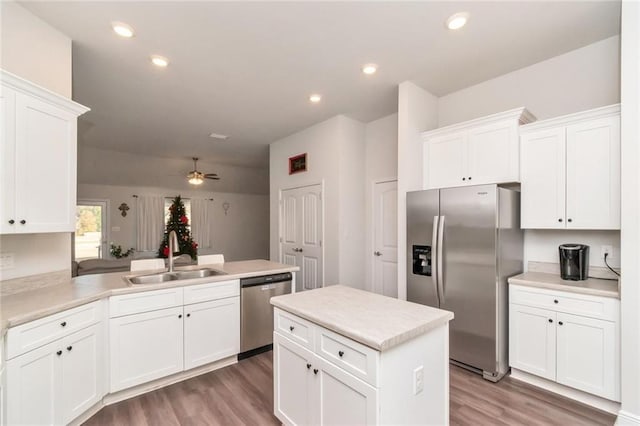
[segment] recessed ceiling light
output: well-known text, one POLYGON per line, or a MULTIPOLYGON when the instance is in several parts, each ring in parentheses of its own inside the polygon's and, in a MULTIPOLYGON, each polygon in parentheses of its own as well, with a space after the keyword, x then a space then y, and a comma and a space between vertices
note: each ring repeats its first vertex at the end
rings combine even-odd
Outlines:
POLYGON ((312 94, 311 96, 310 94, 309 100, 313 103, 318 103, 320 102, 322 98, 321 95, 317 94, 312 94))
POLYGON ((120 36, 126 38, 130 38, 134 36, 134 32, 132 27, 124 23, 120 22, 112 22, 111 24, 114 32, 120 36))
POLYGON ((446 25, 448 29, 455 30, 462 28, 467 22, 470 15, 466 12, 462 12, 451 15, 447 20, 446 25))
POLYGON ((363 66, 362 71, 365 74, 369 75, 374 74, 377 70, 377 65, 373 64, 367 64, 363 66))
POLYGON ((229 139, 229 136, 227 135, 220 134, 216 133, 212 133, 208 136, 211 138, 216 139, 225 140, 229 139))
POLYGON ((155 65, 159 67, 167 67, 169 63, 168 59, 165 57, 157 55, 152 55, 151 58, 151 62, 155 65))

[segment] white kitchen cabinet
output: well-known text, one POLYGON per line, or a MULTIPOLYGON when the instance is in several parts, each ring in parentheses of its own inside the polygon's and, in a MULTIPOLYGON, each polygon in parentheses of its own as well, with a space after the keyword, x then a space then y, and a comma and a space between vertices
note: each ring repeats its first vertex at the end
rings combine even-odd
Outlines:
POLYGON ((510 344, 509 358, 511 366, 554 381, 556 377, 556 312, 516 304, 512 304, 510 312, 509 340, 510 344))
POLYGON ((528 123, 536 119, 525 108, 518 108, 513 110, 421 133, 424 144, 424 189, 430 189, 496 183, 520 182, 519 170, 519 139, 518 128, 520 124, 528 123))
POLYGON ((515 369, 594 395, 613 401, 620 401, 620 373, 619 300, 611 298, 536 288, 510 285, 509 322, 509 350, 510 366, 515 369))
POLYGON ((101 324, 96 324, 85 329, 16 357, 7 361, 7 424, 67 424, 102 399, 104 388, 103 375, 104 371, 101 324))
POLYGON ((3 95, 1 99, 2 125, 1 137, 2 167, 1 201, 3 205, 0 209, 0 233, 75 232, 77 148, 77 117, 86 112, 87 108, 4 71, 0 71, 3 95))
POLYGON ((183 306, 171 308, 114 318, 110 319, 110 391, 114 392, 183 371, 183 306))
POLYGON ((220 359, 238 354, 240 350, 240 303, 238 296, 184 306, 184 369, 186 370, 216 361, 220 359))
POLYGON ((521 224, 522 228, 547 229, 620 229, 620 105, 614 105, 521 126, 521 187, 522 195, 521 224))
POLYGON ((278 333, 274 333, 274 404, 276 416, 284 423, 290 425, 304 425, 311 424, 312 420, 311 410, 313 406, 317 405, 317 401, 312 401, 311 377, 313 373, 311 369, 314 356, 312 352, 294 343, 283 337, 278 333))

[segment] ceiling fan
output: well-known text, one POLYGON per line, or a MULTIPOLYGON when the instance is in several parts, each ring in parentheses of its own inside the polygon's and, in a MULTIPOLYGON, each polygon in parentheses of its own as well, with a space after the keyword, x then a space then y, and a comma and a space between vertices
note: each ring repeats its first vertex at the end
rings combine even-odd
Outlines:
POLYGON ((221 180, 216 173, 203 173, 197 170, 197 164, 198 158, 193 156, 194 166, 194 170, 190 171, 187 175, 188 181, 191 184, 195 185, 199 185, 203 183, 204 179, 221 180))

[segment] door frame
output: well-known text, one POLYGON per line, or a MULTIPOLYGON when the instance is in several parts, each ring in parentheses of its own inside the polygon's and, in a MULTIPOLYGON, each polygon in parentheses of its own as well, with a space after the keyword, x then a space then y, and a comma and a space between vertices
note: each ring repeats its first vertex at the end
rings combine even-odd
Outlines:
MULTIPOLYGON (((284 191, 320 185, 321 194, 321 222, 322 226, 321 239, 322 243, 321 247, 322 257, 322 273, 321 288, 325 287, 325 271, 326 267, 325 244, 325 180, 324 179, 314 182, 310 182, 303 184, 282 187, 278 189, 278 261, 282 264, 283 248, 282 250, 283 228, 283 193, 284 191)), ((292 288, 292 293, 295 293, 295 285, 292 288)))
MULTIPOLYGON (((384 183, 393 182, 398 183, 398 177, 377 178, 371 179, 370 190, 370 197, 371 201, 370 210, 371 219, 370 228, 369 227, 371 237, 369 243, 368 251, 369 255, 368 255, 371 260, 369 266, 371 281, 371 291, 374 293, 381 294, 376 291, 375 284, 375 261, 370 256, 375 250, 375 229, 376 225, 375 216, 375 191, 376 185, 384 183)), ((400 250, 399 246, 397 250, 400 250)))
MULTIPOLYGON (((110 199, 88 198, 78 198, 76 201, 76 207, 79 205, 103 205, 103 214, 102 221, 104 233, 103 234, 105 253, 101 253, 101 257, 98 259, 110 259, 111 257, 108 251, 109 247, 108 246, 110 239, 110 199)), ((71 242, 72 248, 72 260, 75 260, 75 230, 72 234, 71 242)))

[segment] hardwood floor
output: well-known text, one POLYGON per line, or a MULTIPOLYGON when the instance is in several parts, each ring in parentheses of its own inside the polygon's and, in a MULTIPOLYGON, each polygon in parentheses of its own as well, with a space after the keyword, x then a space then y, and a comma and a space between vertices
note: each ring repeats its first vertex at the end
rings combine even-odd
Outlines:
MULTIPOLYGON (((142 426, 175 425, 280 425, 279 421, 273 415, 272 352, 268 352, 241 361, 237 364, 125 401, 104 408, 84 424, 89 426, 104 425, 138 425, 142 426)), ((585 425, 613 425, 616 417, 519 382, 508 377, 496 384, 485 381, 479 376, 455 366, 451 366, 451 408, 450 419, 451 425, 560 425, 564 426, 585 425)))

